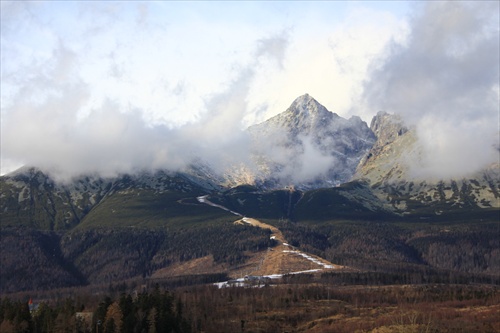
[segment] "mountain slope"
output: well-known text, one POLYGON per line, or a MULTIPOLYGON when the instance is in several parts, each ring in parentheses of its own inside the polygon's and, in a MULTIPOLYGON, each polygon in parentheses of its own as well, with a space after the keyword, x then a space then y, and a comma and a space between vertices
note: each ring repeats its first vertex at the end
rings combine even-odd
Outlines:
POLYGON ((59 184, 55 182, 47 175, 35 168, 24 167, 0 179, 1 194, 0 199, 0 217, 2 221, 2 227, 11 226, 25 226, 48 230, 67 229, 76 226, 87 213, 110 191, 113 184, 111 180, 105 180, 99 177, 82 177, 68 184, 59 184))
POLYGON ((14 172, 0 178, 0 217, 2 221, 2 227, 13 226, 24 226, 50 230, 70 229, 76 226, 105 199, 116 193, 125 194, 136 191, 143 191, 154 196, 172 196, 176 200, 186 197, 195 197, 220 188, 211 179, 203 178, 201 171, 193 169, 190 173, 175 173, 166 171, 144 172, 133 175, 124 175, 113 178, 102 178, 98 176, 82 176, 67 183, 57 183, 50 176, 35 168, 24 167, 14 172))
POLYGON ((424 153, 418 144, 415 130, 406 128, 399 117, 380 112, 372 120, 371 129, 377 136, 377 140, 370 151, 361 161, 354 176, 354 180, 362 180, 368 183, 376 196, 385 203, 388 207, 401 214, 412 214, 439 215, 444 212, 489 209, 497 212, 500 205, 500 171, 499 164, 495 164, 467 176, 457 179, 426 179, 418 176, 412 171, 419 167, 420 161, 419 157, 424 153))
POLYGON ((76 286, 81 285, 86 283, 86 277, 77 270, 71 261, 66 259, 61 252, 60 243, 61 235, 48 231, 44 231, 22 228, 4 228, 3 225, 0 231, 0 293, 5 292, 15 292, 21 290, 37 290, 76 286))
POLYGON ((199 258, 211 258, 213 269, 237 265, 245 262, 249 253, 266 249, 272 244, 266 231, 246 226, 233 226, 235 217, 228 212, 199 203, 195 198, 208 192, 205 188, 190 180, 192 176, 162 172, 125 175, 111 179, 83 177, 67 184, 56 183, 40 171, 32 168, 21 170, 13 175, 2 177, 2 202, 0 238, 1 257, 0 262, 0 292, 26 290, 50 289, 59 286, 71 286, 89 283, 110 283, 134 277, 145 277, 167 267, 199 258), (78 211, 77 219, 58 221, 57 217, 67 211, 78 211), (52 205, 56 197, 57 206, 52 205))

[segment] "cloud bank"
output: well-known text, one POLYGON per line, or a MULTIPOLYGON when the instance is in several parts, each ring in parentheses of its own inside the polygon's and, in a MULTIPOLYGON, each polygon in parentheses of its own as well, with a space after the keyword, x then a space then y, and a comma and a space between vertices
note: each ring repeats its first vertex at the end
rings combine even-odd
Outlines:
MULTIPOLYGON (((233 163, 244 163, 253 171, 256 167, 250 159, 250 142, 244 128, 285 110, 296 97, 308 92, 326 104, 338 104, 336 111, 349 109, 356 81, 346 81, 355 71, 361 77, 369 55, 382 48, 400 22, 386 12, 370 9, 368 13, 386 17, 391 23, 377 30, 376 20, 364 28, 356 24, 346 25, 339 13, 348 12, 349 21, 356 17, 359 23, 364 15, 357 7, 347 9, 345 4, 319 3, 312 7, 299 3, 225 3, 223 7, 216 4, 150 3, 58 3, 2 2, 1 171, 5 173, 22 164, 37 166, 64 180, 85 173, 98 173, 106 176, 146 169, 181 169, 197 158, 204 160, 221 172, 233 163), (382 40, 358 55, 355 62, 348 62, 350 44, 362 49, 363 41, 358 39, 368 30, 377 32, 373 40, 382 40), (352 30, 354 38, 345 38, 352 30)), ((314 170, 309 170, 306 163, 300 163, 300 174, 309 177, 314 170)), ((310 148, 305 155, 314 155, 310 148)))
POLYGON ((212 112, 201 115, 199 120, 179 127, 147 123, 141 110, 132 106, 125 108, 119 103, 106 98, 101 105, 88 111, 84 118, 78 114, 91 97, 90 88, 78 75, 78 67, 73 55, 60 44, 49 63, 40 65, 48 69, 33 71, 42 74, 32 77, 29 85, 24 86, 16 95, 10 106, 5 107, 2 119, 2 155, 42 169, 52 174, 57 180, 66 181, 76 176, 92 173, 107 177, 147 170, 164 169, 177 171, 185 168, 195 160, 204 160, 219 172, 235 161, 252 164, 247 155, 249 142, 246 134, 241 127, 241 121, 246 111, 245 97, 248 92, 248 85, 254 73, 249 69, 242 72, 226 91, 206 99, 207 107, 212 112), (5 126, 5 124, 16 124, 16 126, 5 126))
POLYGON ((420 177, 450 178, 463 176, 498 161, 499 127, 499 84, 500 80, 499 27, 499 2, 444 2, 429 2, 422 4, 410 22, 410 34, 404 43, 392 43, 365 86, 364 94, 366 106, 400 114, 409 125, 416 128, 419 143, 423 151, 422 160, 411 161, 413 175, 420 177))
MULTIPOLYGON (((418 5, 411 20, 404 15, 406 3, 288 2, 211 3, 153 2, 102 3, 90 2, 11 2, 1 1, 2 88, 1 92, 1 174, 23 164, 39 166, 65 180, 83 173, 97 173, 107 176, 140 170, 169 169, 178 171, 195 159, 204 159, 221 172, 234 162, 247 164, 252 171, 257 168, 250 159, 251 140, 243 129, 284 111, 296 97, 307 92, 331 110, 345 117, 359 114, 367 123, 379 109, 402 114, 405 120, 416 127, 426 154, 418 172, 440 176, 456 175, 478 169, 497 157, 491 147, 498 142, 498 65, 498 2, 432 2, 418 5)), ((310 178, 333 162, 308 146, 293 172, 300 178, 310 178), (312 166, 307 160, 312 158, 319 161, 312 166)))

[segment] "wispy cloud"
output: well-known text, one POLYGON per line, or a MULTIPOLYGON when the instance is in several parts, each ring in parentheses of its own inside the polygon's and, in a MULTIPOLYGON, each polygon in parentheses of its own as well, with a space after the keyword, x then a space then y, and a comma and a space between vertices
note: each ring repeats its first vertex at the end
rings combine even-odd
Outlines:
MULTIPOLYGON (((82 117, 80 112, 91 97, 90 88, 79 75, 77 58, 61 42, 50 60, 39 65, 45 68, 33 68, 38 75, 32 76, 30 82, 18 91, 12 103, 4 108, 2 120, 2 155, 29 165, 37 166, 51 173, 58 179, 63 181, 85 173, 98 173, 104 176, 112 176, 122 173, 159 169, 179 170, 200 159, 210 164, 219 173, 237 163, 252 164, 249 153, 249 136, 244 130, 242 121, 248 111, 246 100, 248 96, 249 87, 255 74, 254 63, 240 70, 239 75, 224 91, 206 97, 205 106, 210 111, 200 115, 198 121, 175 127, 148 123, 141 109, 131 106, 124 108, 122 103, 108 99, 82 117)), ((269 54, 262 45, 273 45, 272 38, 259 41, 258 54, 263 57, 270 56, 275 58, 275 48, 269 54)))

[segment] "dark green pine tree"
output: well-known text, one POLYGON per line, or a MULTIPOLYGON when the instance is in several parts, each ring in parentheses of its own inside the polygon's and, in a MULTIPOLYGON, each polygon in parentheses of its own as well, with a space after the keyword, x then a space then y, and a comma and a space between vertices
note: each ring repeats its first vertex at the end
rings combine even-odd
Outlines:
POLYGON ((16 331, 17 332, 21 333, 28 332, 32 332, 33 330, 33 324, 31 315, 29 307, 27 302, 19 302, 18 305, 15 318, 14 319, 14 323, 16 331))
POLYGON ((104 300, 100 302, 97 308, 94 313, 93 319, 93 323, 92 328, 94 333, 101 332, 102 332, 105 319, 108 307, 112 304, 112 299, 108 296, 106 296, 104 300))
POLYGON ((137 319, 136 318, 136 309, 132 299, 131 295, 122 294, 119 301, 119 305, 123 315, 123 324, 121 329, 122 333, 133 333, 136 326, 137 319))

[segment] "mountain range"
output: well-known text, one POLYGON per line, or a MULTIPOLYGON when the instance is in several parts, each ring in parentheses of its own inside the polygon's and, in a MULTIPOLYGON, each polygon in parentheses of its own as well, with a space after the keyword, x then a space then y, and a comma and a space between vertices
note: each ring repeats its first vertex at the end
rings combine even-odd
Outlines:
POLYGON ((207 273, 238 274, 266 249, 277 246, 266 229, 235 225, 235 213, 258 219, 278 229, 293 246, 338 264, 361 268, 377 266, 386 268, 402 263, 481 274, 498 274, 500 270, 498 238, 491 231, 498 227, 500 200, 500 180, 498 163, 461 179, 420 179, 413 174, 408 156, 419 155, 419 147, 415 130, 406 126, 399 117, 379 111, 369 126, 358 117, 345 119, 329 111, 308 94, 297 98, 286 111, 262 123, 249 127, 248 132, 252 138, 252 158, 257 168, 234 168, 220 175, 207 162, 199 161, 180 173, 163 170, 106 178, 95 175, 83 175, 65 183, 58 183, 48 174, 34 167, 24 167, 0 178, 1 266, 0 278, 3 291, 28 290, 118 281, 138 276, 144 277, 207 273), (205 205, 197 199, 206 195, 215 206, 205 205), (445 258, 437 257, 436 253, 446 253, 445 258))

